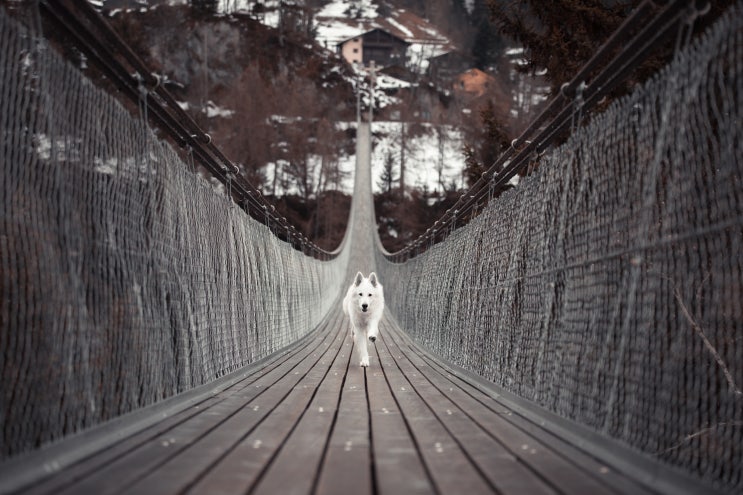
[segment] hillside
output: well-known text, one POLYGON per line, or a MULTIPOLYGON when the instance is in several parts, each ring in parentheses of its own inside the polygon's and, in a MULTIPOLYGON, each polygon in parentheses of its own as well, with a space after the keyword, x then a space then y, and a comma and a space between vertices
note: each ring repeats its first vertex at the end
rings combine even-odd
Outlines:
POLYGON ((375 105, 374 191, 379 195, 397 189, 396 197, 403 203, 423 199, 394 210, 422 218, 398 237, 405 219, 388 217, 381 233, 394 249, 426 227, 428 215, 416 210, 430 208, 444 197, 448 203, 466 186, 464 145, 482 139, 480 114, 486 107, 496 108, 502 121, 512 122, 507 127, 515 136, 530 99, 524 94, 539 92, 526 86, 506 53, 501 54, 504 68, 491 67, 484 80, 437 77, 429 68, 428 60, 437 55, 462 53, 467 42, 448 16, 429 7, 431 17, 447 18, 448 32, 411 9, 406 1, 343 0, 294 2, 231 0, 193 2, 108 0, 100 5, 115 29, 154 70, 163 76, 165 85, 253 184, 275 200, 280 211, 320 245, 331 249, 339 242, 345 225, 344 195, 351 194, 356 110, 356 86, 365 116, 369 109, 369 76, 365 68, 349 64, 337 54, 336 43, 379 27, 409 44, 405 66, 386 68, 375 77, 374 101, 375 105))

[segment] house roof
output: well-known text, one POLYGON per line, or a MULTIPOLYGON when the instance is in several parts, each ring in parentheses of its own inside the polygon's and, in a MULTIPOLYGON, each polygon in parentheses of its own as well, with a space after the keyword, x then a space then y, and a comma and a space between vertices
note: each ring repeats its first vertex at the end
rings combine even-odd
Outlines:
POLYGON ((379 28, 410 43, 409 48, 416 49, 416 45, 422 46, 427 58, 431 55, 456 49, 456 45, 434 25, 429 21, 405 9, 392 9, 388 16, 375 15, 355 19, 320 13, 315 16, 315 23, 318 34, 318 39, 327 40, 327 46, 336 47, 373 29, 379 28))
POLYGON ((431 56, 429 60, 442 60, 451 58, 460 60, 465 61, 471 61, 472 57, 469 55, 457 50, 451 50, 453 51, 448 51, 435 56, 431 56))
POLYGON ((409 46, 411 44, 405 40, 383 29, 379 28, 375 28, 371 30, 358 35, 350 37, 344 40, 337 43, 336 46, 340 46, 344 44, 349 41, 366 36, 367 35, 376 32, 380 32, 393 38, 404 44, 409 46))

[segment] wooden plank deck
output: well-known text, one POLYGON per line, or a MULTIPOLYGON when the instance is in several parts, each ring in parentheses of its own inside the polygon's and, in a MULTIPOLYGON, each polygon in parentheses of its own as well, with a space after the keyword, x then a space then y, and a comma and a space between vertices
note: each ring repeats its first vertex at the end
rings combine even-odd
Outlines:
POLYGON ((515 411, 481 386, 414 346, 387 314, 383 320, 380 337, 370 348, 371 367, 358 368, 347 323, 339 308, 304 344, 260 364, 231 386, 41 480, 22 492, 37 494, 201 493, 216 494, 349 494, 558 493, 653 493, 649 488, 607 466, 604 462, 549 432, 540 425, 515 411))

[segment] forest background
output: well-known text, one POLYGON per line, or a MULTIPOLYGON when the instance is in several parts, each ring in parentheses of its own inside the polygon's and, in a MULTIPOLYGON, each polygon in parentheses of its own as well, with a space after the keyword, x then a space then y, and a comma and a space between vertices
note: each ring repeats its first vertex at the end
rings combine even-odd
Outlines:
MULTIPOLYGON (((380 237, 387 250, 396 252, 431 226, 513 141, 543 106, 621 23, 640 0, 554 0, 550 2, 495 0, 100 0, 95 3, 126 42, 160 76, 182 106, 238 166, 242 175, 261 191, 292 224, 323 249, 335 249, 342 238, 348 217, 353 170, 357 105, 365 118, 373 94, 374 112, 374 197, 380 237), (406 63, 375 72, 373 93, 368 68, 351 65, 339 56, 336 45, 346 33, 358 33, 382 25, 410 43, 406 63), (435 71, 434 58, 445 53, 456 57, 460 73, 435 71)), ((605 104, 654 72, 667 59, 670 48, 640 68, 632 79, 610 97, 605 104)), ((715 2, 714 13, 721 12, 730 1, 715 2)), ((506 187, 517 186, 518 177, 506 187)))

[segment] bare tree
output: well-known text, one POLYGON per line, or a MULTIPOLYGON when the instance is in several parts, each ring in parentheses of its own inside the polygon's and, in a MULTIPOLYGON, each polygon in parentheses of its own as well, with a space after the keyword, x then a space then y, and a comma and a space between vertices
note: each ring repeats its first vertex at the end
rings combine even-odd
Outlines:
POLYGON ((394 176, 394 157, 391 151, 388 151, 384 158, 383 169, 378 182, 379 187, 386 193, 390 193, 392 191, 393 185, 398 179, 394 176))

